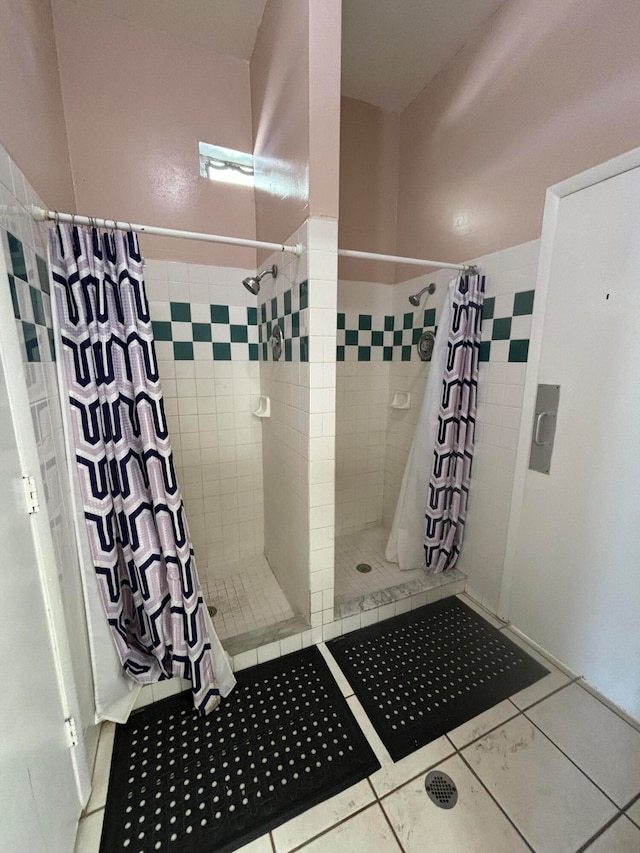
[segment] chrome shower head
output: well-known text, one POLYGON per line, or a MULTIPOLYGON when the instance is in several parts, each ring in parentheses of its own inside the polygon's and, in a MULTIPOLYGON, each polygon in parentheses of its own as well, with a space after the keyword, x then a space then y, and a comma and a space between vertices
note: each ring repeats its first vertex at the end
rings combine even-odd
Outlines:
POLYGON ((267 275, 272 275, 274 279, 277 278, 278 270, 277 266, 273 265, 272 267, 264 270, 255 276, 245 278, 242 283, 245 288, 254 295, 257 295, 260 289, 260 281, 267 275))
POLYGON ((435 292, 436 288, 435 283, 430 283, 417 293, 408 297, 408 301, 414 306, 419 307, 421 300, 421 298, 426 291, 431 295, 435 292))

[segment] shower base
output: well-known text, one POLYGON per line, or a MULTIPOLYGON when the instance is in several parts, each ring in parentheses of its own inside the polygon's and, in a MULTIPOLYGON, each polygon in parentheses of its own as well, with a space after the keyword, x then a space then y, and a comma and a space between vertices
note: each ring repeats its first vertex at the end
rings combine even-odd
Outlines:
MULTIPOLYGON (((205 603, 216 608, 217 612, 213 619, 215 629, 220 639, 225 641, 250 633, 260 637, 264 631, 270 633, 275 626, 295 620, 295 615, 276 579, 265 556, 263 554, 209 567, 199 572, 205 603)), ((224 642, 224 647, 228 649, 229 642, 224 642)))
POLYGON ((405 572, 400 570, 398 565, 385 560, 384 555, 389 531, 381 526, 376 526, 337 537, 335 544, 335 617, 341 618, 421 593, 427 593, 427 600, 431 602, 448 595, 454 595, 463 591, 466 576, 455 568, 444 574, 428 575, 421 569, 405 572), (363 563, 371 566, 371 572, 363 573, 355 568, 363 563))

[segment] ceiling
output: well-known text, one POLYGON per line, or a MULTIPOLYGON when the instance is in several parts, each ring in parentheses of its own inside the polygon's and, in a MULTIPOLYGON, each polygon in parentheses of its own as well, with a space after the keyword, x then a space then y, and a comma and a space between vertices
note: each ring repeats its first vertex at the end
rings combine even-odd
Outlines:
POLYGON ((505 0, 343 0, 342 94, 397 112, 402 111, 467 41, 476 27, 492 14, 505 0))
MULTIPOLYGON (((397 112, 401 112, 467 41, 476 27, 494 12, 505 0, 343 0, 342 94, 397 112)), ((210 49, 246 60, 250 59, 267 0, 70 0, 79 5, 99 10, 129 21, 145 24, 167 34, 210 49)))
POLYGON ((217 52, 248 60, 251 56, 267 0, 71 0, 79 5, 109 13, 125 20, 144 24, 167 34, 213 50, 217 52))

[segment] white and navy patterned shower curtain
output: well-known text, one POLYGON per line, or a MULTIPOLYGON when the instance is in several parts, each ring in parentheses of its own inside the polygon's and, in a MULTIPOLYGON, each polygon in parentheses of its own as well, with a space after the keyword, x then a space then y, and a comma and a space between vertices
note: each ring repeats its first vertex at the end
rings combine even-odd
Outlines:
POLYGON ((171 451, 143 277, 143 263, 135 234, 116 231, 107 233, 61 225, 50 232, 50 251, 79 481, 90 548, 101 597, 122 666, 134 681, 145 684, 180 675, 191 680, 195 706, 204 715, 220 704, 219 676, 226 680, 226 674, 214 672, 211 640, 220 645, 216 637, 209 635, 210 624, 201 593, 191 541, 171 451))
POLYGON ((458 278, 453 299, 451 328, 449 335, 438 420, 438 428, 432 470, 429 482, 426 512, 425 552, 427 569, 432 573, 438 573, 454 566, 457 561, 463 540, 473 456, 477 397, 478 368, 481 334, 481 318, 485 281, 484 276, 467 275, 458 278))

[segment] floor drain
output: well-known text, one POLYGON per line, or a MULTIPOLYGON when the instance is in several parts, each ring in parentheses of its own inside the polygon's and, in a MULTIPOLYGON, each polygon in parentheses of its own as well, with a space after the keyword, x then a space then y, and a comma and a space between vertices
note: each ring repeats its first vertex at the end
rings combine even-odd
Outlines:
POLYGON ((437 806, 444 809, 450 809, 454 807, 458 800, 458 793, 456 785, 450 777, 445 773, 437 771, 430 771, 425 778, 425 789, 431 801, 437 806))
POLYGON ((210 616, 213 618, 217 613, 217 608, 214 606, 208 606, 207 608, 210 616))
POLYGON ((370 564, 365 563, 361 563, 356 565, 356 570, 361 573, 366 573, 371 572, 372 568, 370 564))

